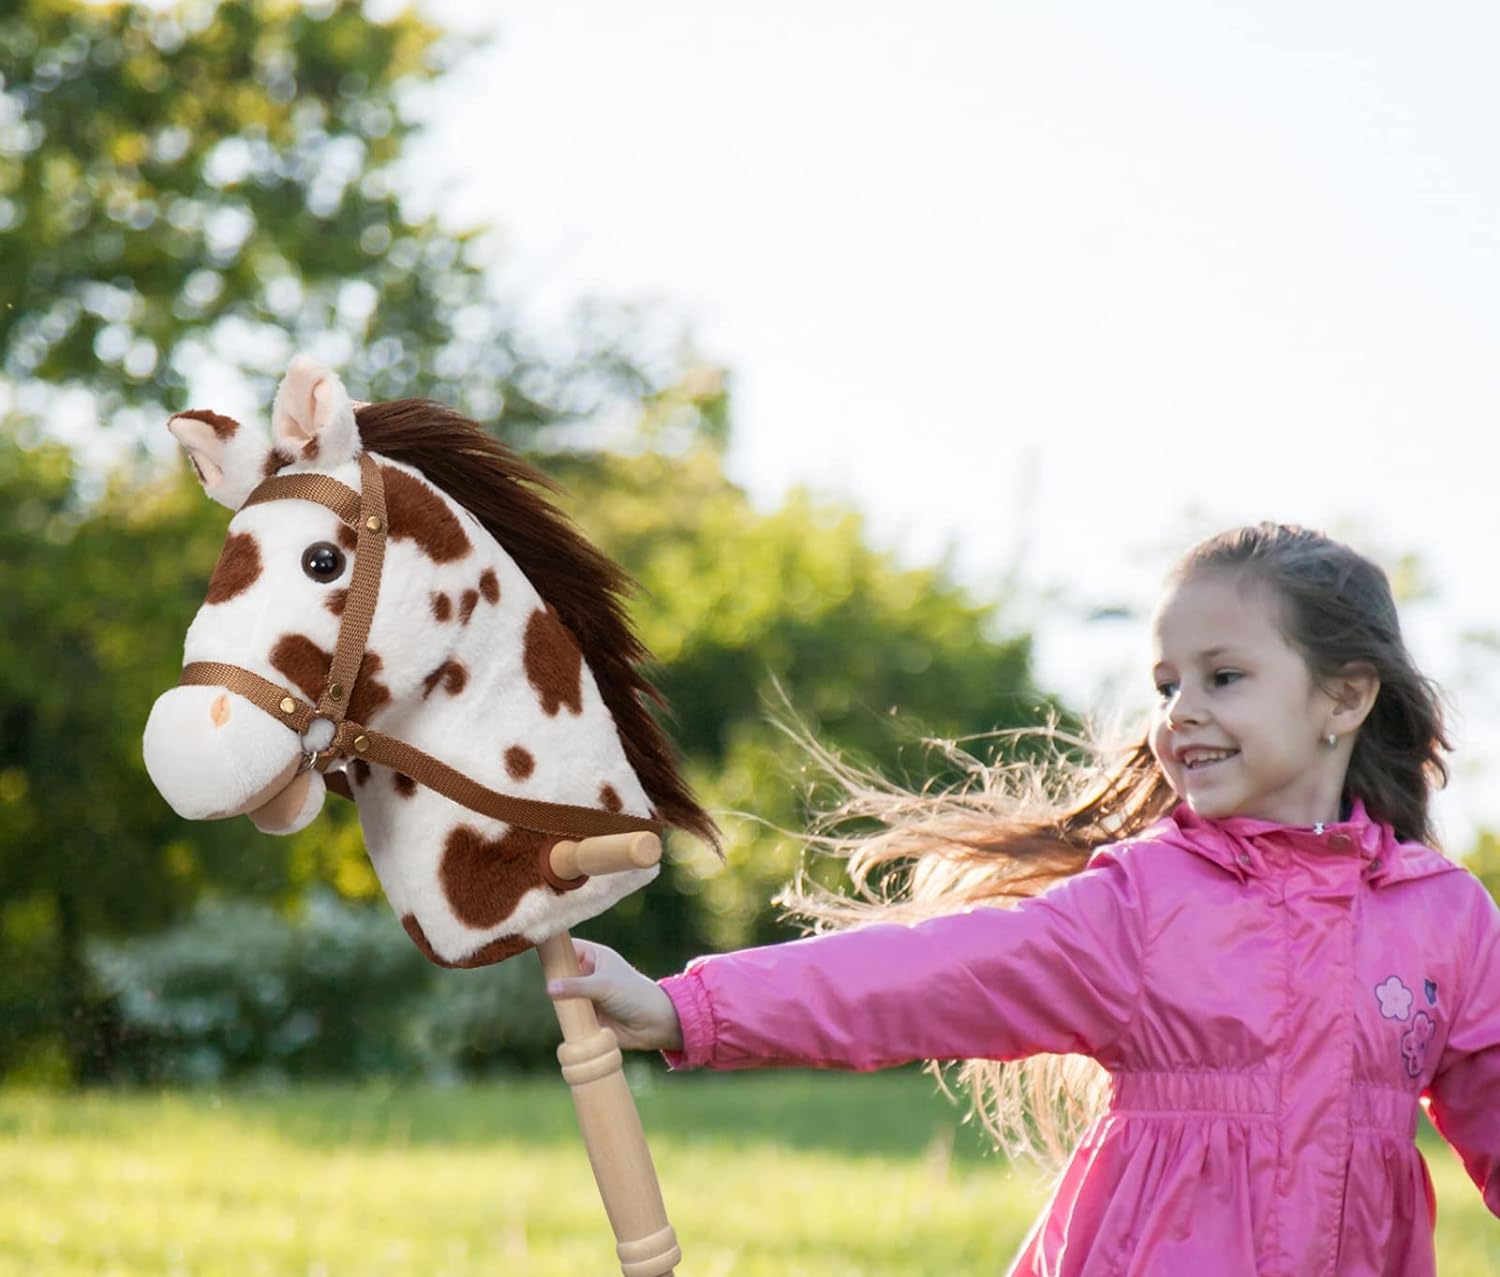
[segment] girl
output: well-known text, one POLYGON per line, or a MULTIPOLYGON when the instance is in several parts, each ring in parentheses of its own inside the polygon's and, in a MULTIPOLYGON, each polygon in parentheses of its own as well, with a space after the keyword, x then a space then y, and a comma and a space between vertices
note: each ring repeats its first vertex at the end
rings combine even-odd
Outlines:
MULTIPOLYGON (((1107 1106, 1085 1133, 1012 1271, 1020 1275, 1413 1276, 1434 1273, 1432 1185, 1413 1141, 1419 1100, 1458 1151, 1490 1210, 1500 1215, 1500 912, 1473 876, 1431 849, 1430 788, 1446 779, 1446 742, 1437 695, 1407 654, 1384 573, 1346 547, 1294 526, 1256 525, 1198 545, 1172 574, 1153 620, 1156 704, 1147 735, 1113 767, 1074 777, 1072 798, 1039 810, 1012 783, 979 795, 846 803, 845 814, 880 814, 886 829, 854 850, 850 868, 867 916, 914 917, 701 960, 658 986, 602 946, 578 945, 585 974, 548 991, 592 999, 627 1047, 665 1049, 674 1067, 814 1066, 871 1069, 918 1059, 1014 1062, 1039 1053, 1085 1055, 1107 1070, 1107 1106), (896 899, 873 885, 899 879, 896 899)), ((1035 1086, 1012 1065, 999 1073, 1002 1129, 1018 1120, 1013 1102, 1035 1086)), ((803 899, 838 925, 862 911, 803 899)), ((994 1083, 996 1064, 969 1064, 973 1081, 994 1083)))

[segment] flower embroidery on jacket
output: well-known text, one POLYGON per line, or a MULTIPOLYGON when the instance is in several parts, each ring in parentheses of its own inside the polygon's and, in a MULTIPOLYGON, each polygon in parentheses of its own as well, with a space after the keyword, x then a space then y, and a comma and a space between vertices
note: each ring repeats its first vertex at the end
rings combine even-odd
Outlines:
POLYGON ((1420 1076, 1424 1064, 1428 1046, 1435 1032, 1435 1024, 1425 1011, 1419 1011, 1413 1021, 1410 1029, 1401 1038, 1401 1049, 1407 1074, 1411 1079, 1420 1076))
POLYGON ((1382 1016, 1387 1019, 1408 1020, 1414 996, 1412 991, 1396 976, 1392 975, 1375 988, 1374 992, 1379 1002, 1382 1016))

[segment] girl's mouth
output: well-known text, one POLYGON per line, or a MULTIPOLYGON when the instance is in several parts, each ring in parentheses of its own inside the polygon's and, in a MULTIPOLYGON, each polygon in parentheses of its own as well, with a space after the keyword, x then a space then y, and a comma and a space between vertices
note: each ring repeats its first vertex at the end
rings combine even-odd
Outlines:
POLYGON ((1180 761, 1186 770, 1191 773, 1200 772, 1237 755, 1240 751, 1232 749, 1213 749, 1194 748, 1183 751, 1179 756, 1180 761))

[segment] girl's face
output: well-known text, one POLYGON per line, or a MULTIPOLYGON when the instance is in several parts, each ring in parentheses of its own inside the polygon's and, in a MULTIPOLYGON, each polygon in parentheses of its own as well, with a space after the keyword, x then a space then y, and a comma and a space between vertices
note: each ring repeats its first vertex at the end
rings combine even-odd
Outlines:
POLYGON ((1174 792, 1204 818, 1247 816, 1288 825, 1307 825, 1336 821, 1353 736, 1343 732, 1336 700, 1316 684, 1303 657, 1283 636, 1270 589, 1231 574, 1212 574, 1181 581, 1169 588, 1153 617, 1154 680, 1158 692, 1149 743, 1174 792), (1326 743, 1331 730, 1339 735, 1334 748, 1326 743))

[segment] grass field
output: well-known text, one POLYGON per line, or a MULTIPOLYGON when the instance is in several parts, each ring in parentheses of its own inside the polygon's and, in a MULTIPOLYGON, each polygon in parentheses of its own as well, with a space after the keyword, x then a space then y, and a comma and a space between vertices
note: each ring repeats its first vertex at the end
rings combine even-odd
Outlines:
MULTIPOLYGON (((543 1078, 448 1089, 379 1086, 304 1088, 281 1092, 48 1095, 0 1091, 0 1277, 570 1277, 618 1274, 613 1247, 562 1081, 543 1078)), ((929 1273, 955 1277, 1002 1273, 1044 1196, 1036 1182, 988 1155, 927 1078, 907 1072, 861 1077, 797 1074, 669 1077, 644 1069, 633 1076, 669 1210, 684 1251, 683 1277, 895 1277, 929 1273)), ((1446 1277, 1500 1273, 1500 1222, 1490 1217, 1451 1153, 1428 1134, 1423 1138, 1440 1196, 1439 1271, 1446 1277)))

